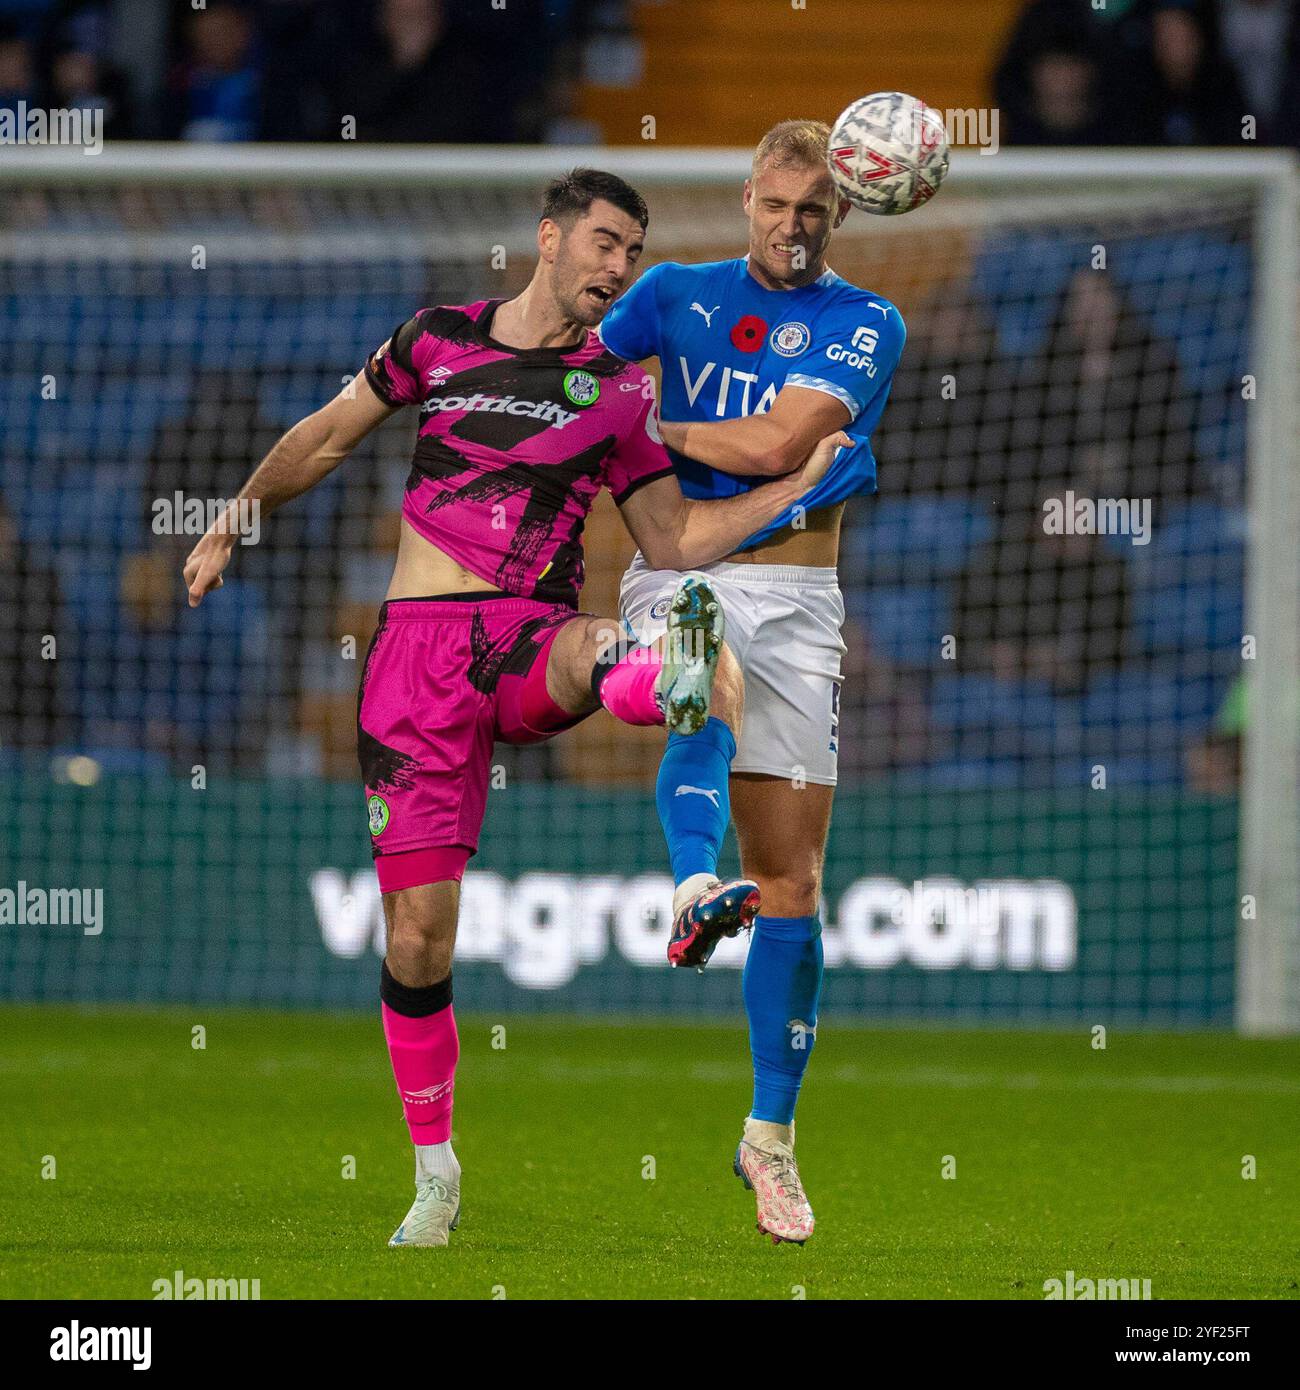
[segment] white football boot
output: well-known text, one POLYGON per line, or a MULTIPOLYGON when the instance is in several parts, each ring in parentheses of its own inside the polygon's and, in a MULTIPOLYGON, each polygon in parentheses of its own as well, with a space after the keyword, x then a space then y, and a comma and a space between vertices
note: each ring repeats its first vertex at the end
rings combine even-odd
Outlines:
POLYGON ((733 1170, 747 1188, 755 1193, 757 1209, 757 1229, 778 1244, 784 1241, 801 1245, 812 1235, 815 1223, 813 1213, 803 1189, 794 1153, 794 1124, 787 1126, 750 1118, 745 1120, 744 1135, 736 1151, 733 1170))
POLYGON ((433 1177, 417 1183, 417 1194, 412 1206, 387 1244, 391 1247, 446 1247, 449 1242, 449 1232, 457 1228, 460 1206, 460 1185, 458 1174, 455 1179, 433 1177))
POLYGON ((660 672, 656 682, 656 696, 663 711, 668 731, 684 735, 698 733, 707 722, 714 678, 724 635, 724 622, 722 606, 708 581, 699 575, 686 575, 679 583, 670 604, 660 672))

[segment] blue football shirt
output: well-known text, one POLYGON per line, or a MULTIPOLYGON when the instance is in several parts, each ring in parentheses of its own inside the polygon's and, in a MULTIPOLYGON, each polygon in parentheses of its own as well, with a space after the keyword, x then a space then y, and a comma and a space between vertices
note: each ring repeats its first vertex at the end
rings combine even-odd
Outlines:
MULTIPOLYGON (((899 309, 881 296, 855 287, 829 269, 809 285, 793 290, 767 290, 748 273, 747 257, 697 265, 662 263, 647 270, 613 306, 600 327, 600 336, 613 353, 635 362, 657 355, 662 367, 661 415, 671 421, 716 421, 767 412, 784 385, 823 391, 843 402, 851 417, 845 429, 855 443, 839 451, 826 476, 798 505, 811 511, 876 489, 876 464, 869 440, 883 410, 907 333, 899 309)), ((669 449, 685 496, 704 499, 733 496, 769 480, 725 474, 669 449)), ((748 549, 790 523, 793 507, 738 548, 748 549)))

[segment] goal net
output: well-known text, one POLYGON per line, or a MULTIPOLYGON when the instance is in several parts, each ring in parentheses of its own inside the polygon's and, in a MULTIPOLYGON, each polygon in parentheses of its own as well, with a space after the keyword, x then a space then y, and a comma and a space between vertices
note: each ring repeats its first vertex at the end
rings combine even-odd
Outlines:
MULTIPOLYGON (((1294 420, 1295 174, 1287 156, 1104 155, 959 155, 940 199, 905 219, 851 217, 832 242, 831 267, 901 307, 910 336, 876 442, 880 491, 849 505, 840 568, 848 622, 839 732, 840 780, 825 876, 826 1009, 831 1017, 1231 1026, 1257 1031, 1300 1028, 1296 477, 1294 420)), ((742 255, 744 153, 733 151, 284 151, 123 147, 89 161, 73 151, 23 151, 0 167, 0 620, 9 636, 0 681, 0 998, 371 1005, 383 927, 355 758, 356 681, 391 565, 415 419, 398 414, 317 490, 264 520, 255 544, 239 545, 224 587, 193 613, 184 606, 179 570, 213 499, 229 498, 282 431, 333 395, 416 307, 518 293, 531 272, 539 195, 546 177, 578 161, 615 168, 641 187, 652 209, 646 263, 742 255)), ((548 745, 497 753, 484 837, 464 883, 457 992, 470 1008, 735 1014, 745 943, 724 943, 704 977, 665 968, 670 883, 651 790, 661 737, 599 715, 548 745)), ((588 524, 584 609, 612 614, 631 545, 606 497, 588 524)))

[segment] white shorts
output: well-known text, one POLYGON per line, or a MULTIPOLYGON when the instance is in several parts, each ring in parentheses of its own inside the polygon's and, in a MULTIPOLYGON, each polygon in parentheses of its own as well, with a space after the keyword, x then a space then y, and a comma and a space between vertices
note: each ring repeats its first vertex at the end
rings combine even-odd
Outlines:
POLYGON ((669 601, 685 572, 707 575, 723 605, 725 626, 724 637, 741 667, 745 683, 744 717, 733 770, 833 786, 837 780, 839 691, 842 677, 844 607, 835 568, 721 562, 686 572, 650 569, 639 552, 622 579, 619 615, 628 634, 643 642, 652 642, 665 631, 669 601))

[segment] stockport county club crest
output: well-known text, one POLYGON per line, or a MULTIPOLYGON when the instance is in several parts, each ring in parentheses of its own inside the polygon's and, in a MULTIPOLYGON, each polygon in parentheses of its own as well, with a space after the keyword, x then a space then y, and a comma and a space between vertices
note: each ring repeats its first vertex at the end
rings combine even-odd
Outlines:
POLYGON ((791 321, 778 326, 771 334, 770 344, 774 351, 785 357, 796 357, 806 350, 811 340, 810 330, 804 324, 791 321))

